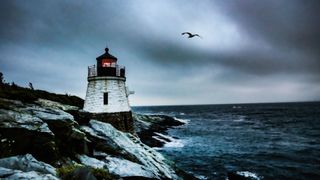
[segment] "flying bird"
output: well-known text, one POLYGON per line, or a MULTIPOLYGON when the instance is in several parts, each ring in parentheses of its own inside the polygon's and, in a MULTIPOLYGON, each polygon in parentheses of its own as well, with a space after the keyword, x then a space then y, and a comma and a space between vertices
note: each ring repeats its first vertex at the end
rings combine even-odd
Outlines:
POLYGON ((182 35, 183 35, 187 34, 188 36, 188 38, 192 38, 196 36, 201 37, 199 38, 203 38, 198 34, 193 34, 189 32, 183 32, 182 35))

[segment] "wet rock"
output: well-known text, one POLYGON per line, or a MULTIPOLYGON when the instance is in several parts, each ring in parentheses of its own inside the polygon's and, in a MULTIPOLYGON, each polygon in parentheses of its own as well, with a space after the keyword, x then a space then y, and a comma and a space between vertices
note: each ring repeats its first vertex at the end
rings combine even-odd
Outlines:
MULTIPOLYGON (((89 149, 87 145, 88 140, 86 138, 85 134, 79 128, 78 123, 74 120, 72 115, 60 109, 63 107, 66 109, 62 104, 55 104, 54 102, 46 103, 44 107, 34 104, 26 104, 16 101, 0 99, 0 104, 3 102, 7 103, 7 109, 0 108, 0 157, 3 157, 13 155, 30 153, 40 160, 51 163, 55 162, 62 156, 71 157, 78 153, 88 153, 89 149)), ((38 102, 45 102, 43 99, 38 102)))
MULTIPOLYGON (((133 162, 129 159, 132 166, 138 169, 138 166, 134 166, 133 163, 140 165, 142 170, 143 169, 152 173, 154 178, 163 178, 176 179, 178 178, 173 168, 169 164, 169 163, 161 154, 149 147, 145 145, 136 137, 128 133, 124 133, 119 131, 109 124, 101 122, 95 120, 91 120, 88 126, 83 127, 84 130, 92 135, 97 137, 101 139, 105 139, 106 141, 110 141, 110 140, 120 148, 120 152, 124 152, 133 156, 135 160, 133 162)), ((113 162, 124 163, 128 161, 121 161, 117 159, 113 162)))
POLYGON ((12 180, 19 179, 35 179, 52 180, 58 180, 60 179, 50 174, 43 174, 33 171, 25 172, 17 170, 6 169, 7 174, 2 174, 2 173, 5 168, 1 168, 0 166, 0 178, 3 179, 14 179, 12 180))
POLYGON ((30 154, 25 154, 27 155, 22 155, 4 158, 0 159, 0 167, 2 167, 10 169, 20 170, 25 172, 32 171, 36 171, 45 174, 51 174, 55 176, 56 175, 56 171, 55 168, 50 165, 40 161, 38 161, 30 154))
POLYGON ((85 155, 80 155, 79 158, 82 164, 96 168, 100 168, 107 169, 110 173, 118 175, 122 177, 135 177, 133 176, 140 177, 154 178, 157 176, 143 166, 139 164, 126 160, 127 159, 113 157, 106 155, 103 159, 99 160, 85 155))
POLYGON ((53 101, 45 99, 38 99, 35 103, 43 107, 58 109, 60 109, 64 111, 74 111, 79 110, 79 107, 68 105, 53 101))
POLYGON ((94 150, 104 152, 111 155, 125 157, 123 158, 128 159, 134 162, 138 162, 138 161, 135 156, 134 156, 126 151, 122 150, 124 149, 111 138, 113 137, 104 136, 102 133, 102 135, 98 132, 95 131, 95 130, 88 126, 81 126, 82 131, 86 132, 87 136, 87 138, 91 141, 90 146, 92 146, 94 150))
POLYGON ((38 158, 44 160, 48 162, 52 161, 57 158, 54 135, 46 123, 39 118, 30 114, 22 108, 24 107, 22 103, 18 101, 13 101, 1 99, 0 101, 9 103, 10 110, 6 109, 0 109, 0 157, 12 156, 13 155, 30 153, 34 154, 38 158), (49 152, 50 156, 47 155, 49 152))
POLYGON ((87 144, 88 140, 86 138, 85 134, 79 128, 78 123, 74 120, 72 115, 59 109, 45 109, 37 107, 38 108, 29 108, 34 114, 48 124, 48 125, 51 130, 55 135, 56 142, 61 154, 65 156, 74 156, 75 153, 88 153, 89 149, 88 150, 87 144))
POLYGON ((162 147, 165 143, 167 141, 162 141, 158 139, 152 138, 158 135, 156 133, 166 134, 166 131, 170 128, 177 126, 180 126, 186 124, 173 118, 169 116, 161 115, 146 115, 134 114, 133 116, 137 135, 138 135, 143 143, 149 146, 154 147, 162 147))
MULTIPOLYGON (((64 167, 67 165, 78 165, 75 161, 80 162, 84 165, 91 166, 91 168, 83 167, 72 169, 68 175, 72 178, 78 178, 84 177, 91 179, 102 177, 112 178, 121 176, 127 179, 179 179, 177 173, 180 175, 179 171, 173 167, 171 162, 167 161, 162 155, 150 147, 143 144, 137 136, 119 131, 110 124, 94 120, 89 119, 93 116, 76 108, 51 101, 43 100, 38 100, 34 104, 30 104, 0 98, 0 157, 9 157, 0 159, 0 178, 27 179, 57 179, 55 169, 51 166, 42 162, 49 163, 57 167, 64 167), (72 116, 75 114, 80 115, 82 120, 78 121, 77 116, 72 116), (13 155, 28 154, 24 156, 15 156, 13 155), (117 176, 110 176, 109 171, 117 176), (100 168, 107 170, 102 172, 100 168)), ((139 119, 140 127, 139 132, 148 131, 149 127, 157 132, 164 130, 177 122, 171 122, 172 119, 164 117, 139 117, 147 119, 139 119), (162 127, 161 122, 167 124, 162 127)))
POLYGON ((29 179, 33 178, 42 179, 58 179, 56 176, 56 172, 55 168, 50 165, 40 161, 38 161, 30 154, 25 154, 27 155, 23 155, 10 157, 0 159, 0 178, 17 179, 29 179))

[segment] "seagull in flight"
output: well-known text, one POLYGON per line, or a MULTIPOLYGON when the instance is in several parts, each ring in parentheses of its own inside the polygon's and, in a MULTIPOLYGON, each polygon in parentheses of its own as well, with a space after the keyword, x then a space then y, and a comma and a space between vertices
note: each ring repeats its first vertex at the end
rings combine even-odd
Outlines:
POLYGON ((198 34, 193 34, 189 32, 183 32, 182 35, 183 35, 187 34, 188 36, 188 38, 192 38, 196 36, 201 37, 199 38, 203 38, 198 34))

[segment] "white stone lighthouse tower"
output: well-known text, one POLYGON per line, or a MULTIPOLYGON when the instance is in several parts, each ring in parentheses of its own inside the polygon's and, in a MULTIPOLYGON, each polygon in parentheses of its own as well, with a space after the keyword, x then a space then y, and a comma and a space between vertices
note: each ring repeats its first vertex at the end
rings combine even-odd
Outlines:
POLYGON ((128 97, 130 93, 125 85, 126 78, 125 73, 125 67, 117 64, 117 58, 109 54, 109 49, 105 48, 105 53, 100 56, 96 58, 97 64, 88 67, 88 83, 85 101, 83 110, 92 113, 95 119, 106 122, 110 123, 120 130, 129 131, 133 131, 133 125, 131 109, 129 104, 128 97))

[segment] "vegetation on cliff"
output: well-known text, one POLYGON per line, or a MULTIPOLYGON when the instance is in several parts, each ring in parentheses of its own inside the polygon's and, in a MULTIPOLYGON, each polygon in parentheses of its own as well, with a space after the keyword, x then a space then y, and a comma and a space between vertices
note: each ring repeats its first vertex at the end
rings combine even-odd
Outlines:
POLYGON ((75 106, 82 108, 84 103, 84 100, 76 96, 74 96, 66 94, 58 94, 52 93, 42 90, 38 90, 34 89, 32 83, 29 83, 29 88, 19 86, 13 82, 11 83, 6 83, 4 78, 3 73, 0 72, 0 98, 4 98, 8 99, 19 100, 19 101, 31 103, 39 99, 39 98, 46 99, 64 104, 75 106))

